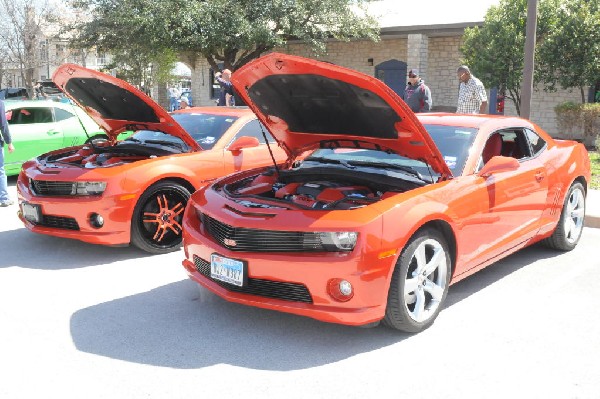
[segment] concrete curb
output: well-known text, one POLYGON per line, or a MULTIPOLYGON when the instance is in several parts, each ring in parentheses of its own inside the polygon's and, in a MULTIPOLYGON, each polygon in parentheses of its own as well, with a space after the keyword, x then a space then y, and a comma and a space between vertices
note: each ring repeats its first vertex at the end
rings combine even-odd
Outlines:
POLYGON ((600 228, 600 190, 594 190, 590 189, 587 194, 586 203, 586 210, 585 221, 584 223, 585 227, 600 228))

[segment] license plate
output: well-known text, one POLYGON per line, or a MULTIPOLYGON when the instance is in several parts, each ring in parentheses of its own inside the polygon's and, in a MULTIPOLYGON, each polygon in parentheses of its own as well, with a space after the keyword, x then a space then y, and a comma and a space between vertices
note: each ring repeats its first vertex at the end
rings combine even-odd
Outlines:
POLYGON ((21 211, 25 219, 33 223, 39 223, 41 218, 41 213, 39 205, 30 204, 25 202, 21 204, 21 211))
POLYGON ((221 256, 217 254, 211 254, 211 277, 218 280, 237 286, 244 286, 246 273, 245 262, 221 256))

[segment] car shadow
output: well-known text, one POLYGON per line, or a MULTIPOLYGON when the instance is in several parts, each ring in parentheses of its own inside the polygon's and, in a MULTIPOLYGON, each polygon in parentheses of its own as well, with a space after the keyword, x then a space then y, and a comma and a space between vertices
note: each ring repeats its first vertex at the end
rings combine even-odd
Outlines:
POLYGON ((562 252, 550 249, 538 243, 520 250, 517 252, 478 271, 473 275, 462 280, 454 284, 450 287, 446 301, 446 308, 455 304, 497 281, 536 261, 552 258, 559 256, 562 252))
MULTIPOLYGON (((73 313, 70 322, 71 337, 78 350, 120 360, 156 366, 183 369, 197 369, 221 363, 253 369, 286 371, 308 368, 339 361, 362 353, 366 353, 410 339, 425 339, 431 345, 445 345, 437 339, 428 340, 426 334, 434 333, 432 327, 416 336, 392 330, 383 326, 372 328, 361 328, 320 322, 309 318, 227 302, 188 279, 158 287, 149 291, 85 308, 73 313)), ((452 306, 494 282, 543 257, 556 256, 556 252, 540 250, 538 247, 524 250, 451 287, 446 306, 452 306)))
POLYGON ((0 269, 8 267, 17 267, 42 270, 50 270, 73 269, 99 265, 137 258, 143 258, 151 255, 143 252, 133 247, 113 247, 90 244, 74 240, 50 236, 34 233, 24 228, 6 231, 0 231, 0 243, 14 243, 7 248, 3 246, 0 258, 0 269))
POLYGON ((114 247, 90 244, 75 240, 34 233, 25 228, 17 216, 18 208, 16 197, 16 186, 17 176, 9 176, 8 181, 9 193, 16 203, 6 208, 0 208, 0 227, 9 229, 0 231, 1 254, 0 259, 0 269, 8 267, 18 267, 42 270, 50 270, 73 269, 106 264, 125 260, 153 256, 133 247, 126 246, 120 247, 114 247))

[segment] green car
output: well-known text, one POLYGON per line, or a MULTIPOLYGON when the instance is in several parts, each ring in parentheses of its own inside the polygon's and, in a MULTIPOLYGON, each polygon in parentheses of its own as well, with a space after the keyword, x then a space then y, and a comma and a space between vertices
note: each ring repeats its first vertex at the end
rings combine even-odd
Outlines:
POLYGON ((5 105, 7 118, 10 132, 15 149, 12 153, 5 151, 5 171, 8 176, 17 175, 21 168, 22 163, 39 155, 51 151, 67 147, 80 145, 93 140, 104 140, 108 138, 104 131, 79 107, 70 103, 64 102, 36 100, 6 100, 5 105))

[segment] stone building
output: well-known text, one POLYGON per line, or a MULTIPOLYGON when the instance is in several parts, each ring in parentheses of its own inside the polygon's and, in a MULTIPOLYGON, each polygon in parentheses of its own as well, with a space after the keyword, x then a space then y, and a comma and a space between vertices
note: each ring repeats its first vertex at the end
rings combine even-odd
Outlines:
MULTIPOLYGON (((290 43, 275 51, 319 59, 350 68, 381 79, 395 91, 400 92, 404 89, 408 69, 418 68, 421 76, 432 91, 434 110, 454 112, 457 104, 458 84, 456 69, 460 64, 461 54, 459 50, 465 28, 481 24, 481 22, 464 22, 449 24, 387 27, 382 28, 379 42, 356 40, 348 42, 328 41, 326 55, 316 57, 304 43, 290 43)), ((554 107, 564 101, 580 102, 580 94, 573 90, 565 90, 554 93, 546 93, 540 88, 536 88, 532 96, 531 115, 530 119, 556 137, 562 137, 556 126, 554 107)), ((204 59, 197 59, 195 65, 188 65, 192 71, 191 82, 195 105, 213 105, 219 89, 212 80, 213 72, 204 59)), ((505 115, 517 115, 516 110, 511 101, 507 99, 505 106, 505 115)), ((488 99, 491 88, 483 81, 488 93, 488 99)), ((488 103, 496 103, 494 99, 488 103)))

